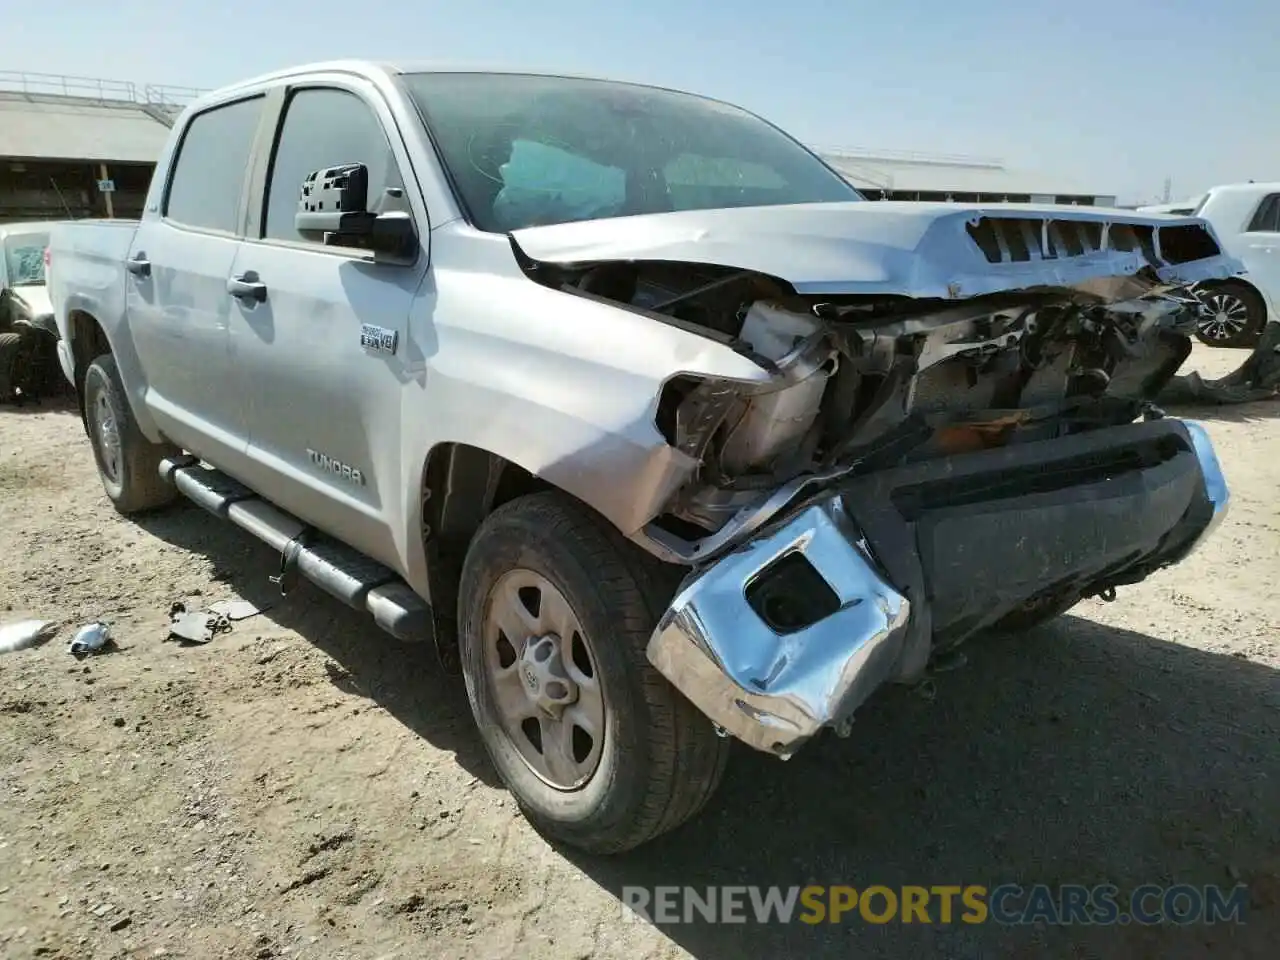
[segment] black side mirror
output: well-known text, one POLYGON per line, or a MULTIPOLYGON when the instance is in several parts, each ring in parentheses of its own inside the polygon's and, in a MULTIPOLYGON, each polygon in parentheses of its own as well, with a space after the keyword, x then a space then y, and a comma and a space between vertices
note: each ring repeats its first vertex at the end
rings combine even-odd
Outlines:
POLYGON ((376 214, 368 209, 368 169, 364 164, 352 163, 310 172, 303 181, 295 221, 295 229, 305 237, 315 237, 326 245, 351 247, 372 251, 378 261, 411 264, 416 258, 418 239, 411 214, 402 210, 376 214))

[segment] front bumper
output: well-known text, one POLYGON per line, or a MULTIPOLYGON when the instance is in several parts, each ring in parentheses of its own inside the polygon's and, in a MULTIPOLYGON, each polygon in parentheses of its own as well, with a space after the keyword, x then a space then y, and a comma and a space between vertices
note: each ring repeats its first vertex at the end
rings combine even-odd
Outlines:
POLYGON ((1230 500, 1226 482, 1208 436, 1199 424, 1167 419, 913 464, 845 481, 798 506, 749 542, 694 576, 677 594, 648 643, 648 657, 655 667, 717 726, 753 747, 785 758, 824 727, 842 728, 878 686, 922 674, 933 651, 957 643, 1027 605, 1057 597, 1085 596, 1142 578, 1185 557, 1222 520, 1230 500))

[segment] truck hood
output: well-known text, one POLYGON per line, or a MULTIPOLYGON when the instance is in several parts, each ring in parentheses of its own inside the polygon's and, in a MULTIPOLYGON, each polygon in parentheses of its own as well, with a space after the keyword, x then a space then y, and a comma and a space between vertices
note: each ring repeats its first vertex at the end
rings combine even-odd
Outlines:
POLYGON ((1116 209, 1024 204, 991 205, 868 201, 686 211, 594 220, 517 230, 510 235, 517 249, 532 260, 565 265, 620 260, 679 261, 755 271, 786 281, 800 294, 886 294, 925 298, 957 299, 1033 287, 1077 287, 1106 278, 1130 276, 1149 269, 1164 283, 1178 285, 1241 274, 1244 266, 1226 255, 1209 223, 1193 217, 1150 216, 1116 209))

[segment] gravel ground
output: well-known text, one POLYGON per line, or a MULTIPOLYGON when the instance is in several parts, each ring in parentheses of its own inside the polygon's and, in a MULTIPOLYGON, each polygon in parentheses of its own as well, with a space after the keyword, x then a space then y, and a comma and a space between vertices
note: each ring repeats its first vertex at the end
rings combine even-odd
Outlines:
MULTIPOLYGON (((967 667, 938 677, 933 698, 894 687, 866 706, 850 740, 820 739, 787 764, 740 749, 712 806, 694 823, 627 858, 596 860, 552 848, 522 821, 483 757, 459 683, 439 674, 431 652, 386 640, 367 620, 306 586, 280 601, 268 580, 277 560, 266 547, 188 505, 133 523, 117 517, 103 495, 78 418, 67 408, 0 410, 0 622, 31 615, 58 620, 63 631, 45 646, 0 656, 0 955, 7 957, 623 958, 854 957, 1271 957, 1280 938, 1280 516, 1276 503, 1280 402, 1194 413, 1207 421, 1234 490, 1227 523, 1186 563, 1021 638, 992 638, 969 646, 967 667), (946 925, 736 925, 623 923, 619 902, 623 885, 999 883, 1247 883, 1250 902, 1244 926, 1067 928, 946 925), (237 596, 275 607, 201 647, 165 641, 169 607, 237 596), (99 616, 113 623, 121 650, 79 662, 66 653, 73 628, 99 616)), ((1222 373, 1243 354, 1199 349, 1192 365, 1222 373)))

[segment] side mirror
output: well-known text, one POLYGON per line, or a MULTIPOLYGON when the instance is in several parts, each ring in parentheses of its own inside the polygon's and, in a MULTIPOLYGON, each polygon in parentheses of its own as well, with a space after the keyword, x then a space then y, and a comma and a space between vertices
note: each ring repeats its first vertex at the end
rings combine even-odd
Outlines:
MULTIPOLYGON (((418 239, 411 213, 401 210, 375 214, 368 209, 368 169, 364 164, 352 163, 310 172, 303 181, 295 221, 295 229, 305 237, 315 237, 326 245, 350 247, 372 251, 377 261, 410 264, 416 260, 418 239)), ((391 187, 387 192, 402 200, 402 190, 391 187)))

